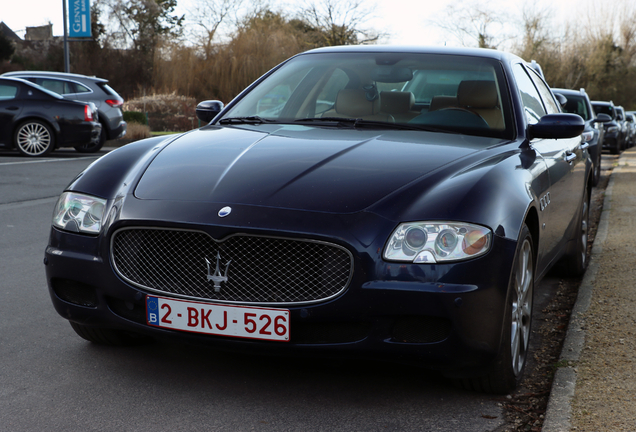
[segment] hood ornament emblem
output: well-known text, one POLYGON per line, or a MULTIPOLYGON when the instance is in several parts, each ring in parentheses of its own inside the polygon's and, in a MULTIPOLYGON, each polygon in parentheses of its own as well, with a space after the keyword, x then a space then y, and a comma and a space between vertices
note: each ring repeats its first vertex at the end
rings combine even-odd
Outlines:
POLYGON ((223 218, 224 217, 228 216, 231 213, 232 209, 231 207, 227 206, 225 207, 224 207, 218 212, 218 216, 223 218))
POLYGON ((205 258, 207 265, 207 281, 213 281, 214 285, 214 289, 215 293, 219 293, 221 288, 221 282, 227 282, 228 280, 227 274, 231 260, 226 263, 225 272, 224 274, 221 273, 220 268, 220 252, 217 252, 216 266, 214 274, 210 274, 210 268, 211 264, 209 260, 205 258))

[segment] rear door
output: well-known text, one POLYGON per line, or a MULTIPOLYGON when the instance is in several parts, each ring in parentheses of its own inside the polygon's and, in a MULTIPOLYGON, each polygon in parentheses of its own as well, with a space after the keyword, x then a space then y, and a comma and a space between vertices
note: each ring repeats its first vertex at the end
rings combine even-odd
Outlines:
POLYGON ((16 118, 18 117, 22 110, 22 105, 18 99, 19 91, 19 84, 1 80, 0 81, 0 144, 7 146, 12 146, 13 125, 16 118))

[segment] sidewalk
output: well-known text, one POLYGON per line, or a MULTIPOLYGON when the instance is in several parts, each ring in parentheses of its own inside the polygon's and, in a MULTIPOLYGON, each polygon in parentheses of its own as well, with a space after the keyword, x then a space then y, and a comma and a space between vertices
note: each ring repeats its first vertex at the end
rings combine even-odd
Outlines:
POLYGON ((625 151, 618 160, 618 165, 613 171, 606 190, 603 209, 592 251, 589 266, 581 284, 576 303, 573 309, 558 368, 556 371, 542 432, 567 432, 636 431, 636 192, 636 147, 625 151))

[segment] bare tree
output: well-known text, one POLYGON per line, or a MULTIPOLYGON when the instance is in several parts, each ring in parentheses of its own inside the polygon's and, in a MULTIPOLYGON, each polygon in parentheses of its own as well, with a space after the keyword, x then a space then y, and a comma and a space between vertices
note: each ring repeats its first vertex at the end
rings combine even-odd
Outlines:
POLYGON ((312 26, 322 34, 323 41, 320 45, 328 46, 373 43, 377 42, 384 35, 373 30, 364 28, 364 23, 372 17, 373 4, 359 0, 308 0, 301 9, 299 16, 301 20, 312 26))
POLYGON ((477 46, 481 48, 498 48, 501 43, 508 39, 504 33, 504 25, 507 20, 505 13, 501 12, 497 12, 482 2, 472 2, 468 5, 464 0, 450 4, 445 10, 446 17, 433 23, 447 32, 457 40, 462 46, 477 46))
POLYGON ((209 59, 213 53, 214 47, 214 41, 221 26, 225 24, 235 24, 239 21, 238 14, 245 0, 197 0, 193 8, 187 11, 195 28, 189 32, 197 42, 203 53, 205 59, 209 59))

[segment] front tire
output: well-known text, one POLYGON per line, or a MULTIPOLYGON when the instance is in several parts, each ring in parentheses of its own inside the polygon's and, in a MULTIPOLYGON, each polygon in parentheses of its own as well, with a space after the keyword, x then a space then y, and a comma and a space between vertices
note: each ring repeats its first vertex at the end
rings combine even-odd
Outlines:
POLYGON ((590 197, 587 186, 584 191, 584 197, 582 202, 573 240, 572 241, 573 245, 562 261, 562 268, 565 276, 574 277, 579 277, 584 274, 588 264, 587 254, 589 229, 589 219, 590 197))
POLYGON ((595 162, 594 160, 594 166, 592 176, 592 186, 595 187, 597 186, 600 180, 601 176, 601 149, 599 144, 597 151, 597 157, 595 162))
POLYGON ((55 143, 55 139, 51 128, 46 124, 40 121, 34 120, 30 120, 19 125, 14 135, 14 142, 15 146, 22 155, 30 157, 45 156, 53 151, 55 143))
POLYGON ((458 380, 461 387, 486 393, 497 394, 508 394, 516 388, 521 379, 527 360, 532 320, 534 284, 534 270, 535 258, 532 237, 528 228, 524 225, 520 234, 508 288, 502 335, 497 355, 488 372, 482 376, 462 379, 458 380))

